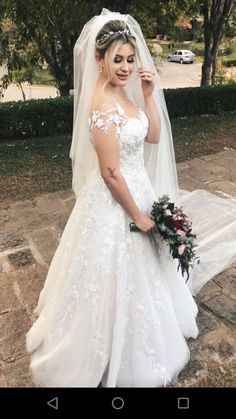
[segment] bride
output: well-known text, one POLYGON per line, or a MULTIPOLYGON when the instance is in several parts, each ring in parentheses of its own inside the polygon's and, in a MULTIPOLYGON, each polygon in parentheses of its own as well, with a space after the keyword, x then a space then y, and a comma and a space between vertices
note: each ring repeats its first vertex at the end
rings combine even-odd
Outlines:
POLYGON ((112 13, 104 8, 100 16, 96 16, 86 24, 74 48, 74 116, 73 137, 70 155, 73 169, 73 187, 76 197, 76 201, 52 261, 36 310, 37 318, 27 335, 27 348, 31 355, 31 370, 34 383, 39 386, 86 387, 97 387, 101 381, 104 387, 153 387, 164 386, 173 381, 189 361, 190 355, 185 338, 196 338, 198 334, 196 322, 197 308, 193 295, 211 278, 235 260, 235 230, 236 208, 235 201, 222 199, 203 191, 179 192, 170 123, 158 75, 138 24, 131 16, 112 13), (202 262, 193 269, 189 283, 185 283, 149 215, 154 201, 164 193, 183 206, 186 213, 193 219, 194 229, 198 236, 198 254, 202 262), (139 228, 141 233, 130 232, 129 225, 133 220, 139 228))

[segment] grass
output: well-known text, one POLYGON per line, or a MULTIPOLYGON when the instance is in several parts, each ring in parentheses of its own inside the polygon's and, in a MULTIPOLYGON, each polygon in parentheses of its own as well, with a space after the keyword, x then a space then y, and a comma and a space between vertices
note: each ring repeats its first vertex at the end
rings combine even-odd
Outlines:
POLYGON ((51 75, 47 69, 38 69, 35 73, 34 77, 33 78, 33 85, 46 85, 55 86, 55 80, 52 75, 51 75))
MULTIPOLYGON (((71 172, 71 162, 69 155, 71 140, 71 135, 64 135, 60 136, 53 136, 45 138, 32 138, 20 140, 5 140, 0 143, 0 198, 3 207, 14 201, 19 200, 30 199, 43 193, 54 192, 59 190, 71 188, 72 173, 71 172)), ((224 150, 226 148, 236 148, 236 122, 235 113, 229 113, 219 116, 215 115, 190 117, 174 119, 171 121, 177 162, 181 162, 190 159, 224 150)))
POLYGON ((176 161, 180 162, 204 155, 211 154, 225 149, 236 148, 236 112, 229 112, 222 115, 211 115, 187 117, 174 119, 172 122, 172 127, 176 157, 176 161))
POLYGON ((58 190, 71 188, 71 161, 69 158, 71 139, 70 135, 41 138, 30 138, 22 140, 5 140, 0 143, 0 201, 5 205, 11 202, 21 199, 28 199, 46 192, 53 192, 58 190))

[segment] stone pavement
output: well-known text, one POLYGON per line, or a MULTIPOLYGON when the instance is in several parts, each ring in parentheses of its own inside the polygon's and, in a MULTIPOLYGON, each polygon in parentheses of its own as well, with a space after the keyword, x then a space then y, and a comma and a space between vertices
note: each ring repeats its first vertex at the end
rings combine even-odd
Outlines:
MULTIPOLYGON (((15 202, 0 211, 0 286, 1 290, 0 309, 0 387, 32 387, 32 382, 28 371, 29 359, 25 347, 25 334, 29 329, 33 319, 32 312, 37 302, 39 293, 44 283, 48 268, 74 203, 74 196, 71 190, 64 190, 59 192, 46 194, 30 200, 15 202)), ((190 339, 191 360, 174 386, 207 386, 209 374, 220 378, 214 386, 236 386, 236 374, 229 380, 229 373, 236 369, 236 317, 235 313, 236 287, 236 265, 233 265, 205 285, 197 297, 199 308, 198 323, 200 330, 200 334, 197 340, 190 339)), ((226 150, 219 153, 195 159, 178 164, 178 171, 181 188, 191 190, 198 188, 203 188, 224 197, 231 196, 236 198, 236 150, 226 150)))

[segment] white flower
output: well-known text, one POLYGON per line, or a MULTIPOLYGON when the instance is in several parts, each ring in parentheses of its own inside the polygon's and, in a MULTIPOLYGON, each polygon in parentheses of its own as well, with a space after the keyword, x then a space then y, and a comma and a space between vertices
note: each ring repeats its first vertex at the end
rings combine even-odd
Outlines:
POLYGON ((92 116, 92 122, 95 123, 96 123, 96 121, 98 117, 98 111, 95 111, 92 116))
POLYGON ((167 216, 171 216, 171 212, 168 208, 166 211, 165 209, 165 215, 167 216))
POLYGON ((177 232, 178 235, 182 236, 186 236, 186 233, 182 230, 178 229, 177 232))
POLYGON ((120 116, 123 116, 124 114, 124 110, 118 103, 117 107, 117 111, 120 116))
POLYGON ((96 122, 96 126, 99 128, 103 127, 104 123, 105 122, 101 119, 97 119, 96 122))
POLYGON ((178 254, 181 255, 183 254, 186 247, 186 245, 185 244, 181 244, 178 248, 178 254))
POLYGON ((121 120, 120 116, 116 114, 113 116, 113 122, 116 124, 114 125, 119 125, 121 120))

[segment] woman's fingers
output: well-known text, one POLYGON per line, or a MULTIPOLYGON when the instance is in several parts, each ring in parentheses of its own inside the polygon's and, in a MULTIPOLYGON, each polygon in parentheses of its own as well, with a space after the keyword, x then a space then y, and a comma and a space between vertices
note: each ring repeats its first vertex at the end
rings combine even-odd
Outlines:
POLYGON ((144 74, 140 74, 138 75, 142 78, 143 77, 148 77, 153 79, 154 77, 154 75, 149 73, 142 73, 144 74))
POLYGON ((153 233, 157 232, 157 228, 156 224, 150 228, 147 232, 148 233, 153 233))
POLYGON ((143 74, 148 74, 154 76, 155 74, 153 71, 149 70, 141 69, 143 70, 138 70, 138 72, 140 75, 143 74))
POLYGON ((146 71, 142 70, 144 71, 139 71, 139 73, 138 73, 140 77, 142 80, 146 80, 150 81, 154 80, 154 78, 155 74, 150 71, 144 70, 146 71))
POLYGON ((155 229, 151 230, 150 230, 146 233, 150 234, 155 233, 158 231, 155 229))

